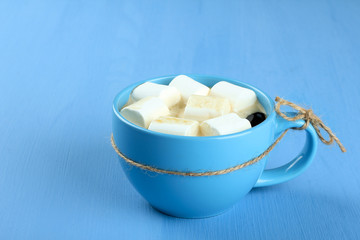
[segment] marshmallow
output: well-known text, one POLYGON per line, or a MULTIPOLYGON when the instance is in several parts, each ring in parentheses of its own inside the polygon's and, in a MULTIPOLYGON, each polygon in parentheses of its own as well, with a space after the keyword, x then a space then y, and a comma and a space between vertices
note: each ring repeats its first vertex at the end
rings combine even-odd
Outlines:
POLYGON ((181 104, 177 104, 172 107, 170 109, 169 107, 170 115, 171 116, 180 118, 184 118, 184 114, 185 106, 181 104))
POLYGON ((231 103, 233 111, 237 113, 239 113, 244 110, 251 107, 257 102, 257 98, 255 92, 247 88, 245 88, 223 81, 217 83, 211 88, 210 95, 212 96, 225 97, 229 99, 231 103))
POLYGON ((146 97, 157 97, 164 101, 165 104, 169 107, 170 107, 176 104, 181 100, 181 96, 179 91, 174 87, 169 86, 150 82, 145 82, 134 89, 130 96, 131 101, 135 102, 146 97))
POLYGON ((153 131, 170 134, 186 136, 196 136, 198 135, 199 127, 199 123, 196 121, 179 118, 172 117, 166 116, 168 117, 160 117, 152 121, 148 129, 153 131))
POLYGON ((231 111, 231 105, 229 100, 225 98, 210 96, 205 96, 193 95, 189 97, 184 113, 184 118, 191 119, 199 121, 203 121, 212 118, 227 114, 231 111))
POLYGON ((231 113, 226 115, 225 115, 215 118, 207 120, 201 123, 200 127, 201 129, 201 133, 205 136, 213 136, 230 134, 246 130, 247 129, 251 128, 251 124, 250 123, 247 119, 241 118, 235 113, 231 113))
POLYGON ((210 89, 206 86, 198 82, 187 76, 183 75, 179 75, 172 80, 169 85, 170 86, 177 88, 181 94, 183 102, 186 104, 188 100, 188 98, 192 95, 199 95, 206 96, 210 93, 209 92, 210 89))
POLYGON ((123 108, 120 112, 123 117, 129 121, 141 127, 148 128, 151 121, 161 116, 168 115, 169 113, 169 109, 161 99, 153 97, 148 97, 140 100, 130 105, 123 108))
POLYGON ((266 116, 266 113, 262 105, 257 101, 256 102, 256 103, 247 108, 242 110, 236 113, 242 118, 245 118, 250 115, 257 112, 261 112, 265 114, 266 116))

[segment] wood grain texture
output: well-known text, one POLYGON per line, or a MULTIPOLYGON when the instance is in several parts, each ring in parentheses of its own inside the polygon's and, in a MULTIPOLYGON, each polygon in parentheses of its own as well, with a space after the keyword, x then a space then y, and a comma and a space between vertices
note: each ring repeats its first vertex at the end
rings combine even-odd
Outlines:
MULTIPOLYGON (((0 1, 0 239, 360 239, 360 169, 358 141, 360 110, 360 2, 347 0, 290 1, 152 1, 26 1, 0 1), (112 99, 118 91, 133 82, 164 75, 182 73, 218 75, 241 80, 259 87, 274 97, 279 96, 299 104, 310 106, 334 131, 349 151, 344 155, 335 147, 320 146, 314 163, 304 174, 292 181, 272 187, 253 190, 229 212, 216 217, 198 220, 178 219, 163 215, 150 207, 127 181, 110 143, 112 99)), ((271 155, 268 166, 273 167, 285 162, 296 154, 304 140, 303 133, 293 133, 286 137, 271 155)))

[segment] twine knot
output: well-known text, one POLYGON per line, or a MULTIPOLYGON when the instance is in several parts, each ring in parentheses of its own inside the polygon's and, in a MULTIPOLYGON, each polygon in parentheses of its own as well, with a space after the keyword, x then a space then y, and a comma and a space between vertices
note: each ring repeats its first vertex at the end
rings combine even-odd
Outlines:
POLYGON ((275 112, 283 118, 289 121, 294 121, 302 119, 305 121, 304 125, 298 128, 293 129, 301 130, 305 129, 311 124, 314 128, 319 138, 323 143, 327 145, 331 145, 335 141, 343 153, 347 151, 340 141, 332 131, 329 127, 327 127, 319 117, 313 113, 312 109, 306 109, 291 102, 283 99, 279 97, 276 97, 275 100, 277 103, 275 107, 275 112), (287 105, 298 111, 296 115, 292 117, 286 115, 285 113, 281 112, 280 107, 283 105, 287 105), (323 129, 329 136, 329 140, 326 140, 319 129, 323 129))

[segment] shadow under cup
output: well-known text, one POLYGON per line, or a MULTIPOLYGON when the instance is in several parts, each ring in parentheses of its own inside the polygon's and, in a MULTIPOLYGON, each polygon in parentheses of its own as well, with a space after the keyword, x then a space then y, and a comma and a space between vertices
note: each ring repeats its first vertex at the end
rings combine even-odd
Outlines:
MULTIPOLYGON (((267 149, 274 142, 276 123, 276 115, 274 111, 274 103, 265 93, 250 85, 225 78, 208 76, 189 76, 209 87, 220 81, 225 81, 251 89, 255 92, 259 101, 263 105, 268 118, 260 124, 250 129, 234 134, 209 137, 194 137, 171 135, 150 131, 135 125, 128 121, 120 115, 119 111, 126 102, 132 90, 142 82, 130 86, 122 91, 115 97, 113 105, 113 134, 115 143, 118 148, 126 157, 142 164, 161 169, 185 172, 201 172, 223 170, 245 162, 259 155, 267 149)), ((189 218, 199 218, 217 215, 229 209, 251 190, 258 180, 265 167, 267 157, 263 157, 259 162, 235 171, 221 175, 196 177, 192 176, 183 176, 167 174, 162 174, 144 170, 129 164, 120 158, 121 165, 127 177, 135 188, 153 207, 166 214, 178 217, 189 218)), ((175 76, 169 76, 148 80, 155 83, 168 84, 175 76)))

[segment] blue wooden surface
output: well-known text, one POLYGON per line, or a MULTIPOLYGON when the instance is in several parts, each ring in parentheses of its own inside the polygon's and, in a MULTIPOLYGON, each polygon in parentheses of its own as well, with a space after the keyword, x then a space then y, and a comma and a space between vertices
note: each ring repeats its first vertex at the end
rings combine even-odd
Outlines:
MULTIPOLYGON (((347 0, 291 1, 158 1, 4 1, 0 2, 0 239, 291 239, 360 239, 360 151, 358 146, 360 109, 360 2, 347 0), (314 163, 304 174, 294 180, 277 186, 254 190, 230 211, 217 217, 199 220, 177 219, 163 215, 150 207, 129 184, 110 145, 112 99, 118 91, 133 82, 157 76, 182 73, 194 73, 225 76, 247 82, 259 87, 274 97, 278 95, 292 101, 312 107, 336 133, 349 151, 343 155, 337 147, 320 146, 314 163)), ((304 133, 290 133, 271 155, 269 167, 277 166, 295 156, 304 140, 304 133)))

